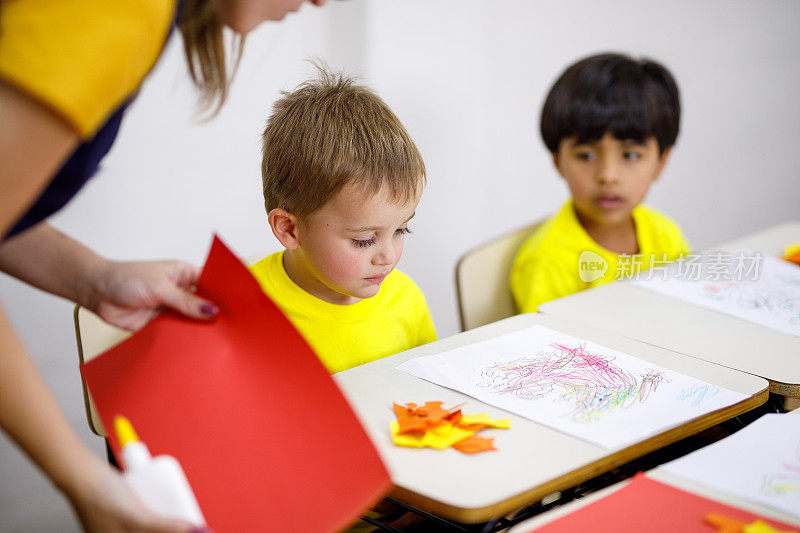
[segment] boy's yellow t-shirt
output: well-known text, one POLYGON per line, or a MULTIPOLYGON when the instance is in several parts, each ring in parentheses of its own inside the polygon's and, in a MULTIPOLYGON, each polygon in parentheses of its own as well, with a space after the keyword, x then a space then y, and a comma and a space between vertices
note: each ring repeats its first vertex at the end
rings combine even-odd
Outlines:
POLYGON ((392 271, 384 280, 377 295, 362 300, 352 305, 339 305, 325 302, 303 290, 288 277, 283 265, 283 252, 278 252, 263 259, 249 268, 264 291, 278 306, 303 336, 332 374, 436 340, 436 335, 431 316, 422 292, 408 276, 397 270, 392 271))
POLYGON ((636 272, 662 265, 690 252, 690 248, 679 227, 668 217, 648 207, 638 206, 633 209, 632 214, 636 229, 639 253, 633 256, 621 256, 600 246, 588 234, 581 225, 570 200, 561 209, 558 214, 546 222, 525 241, 518 251, 511 270, 510 285, 519 312, 536 312, 540 304, 624 277, 636 272), (603 260, 607 269, 602 272, 603 260))

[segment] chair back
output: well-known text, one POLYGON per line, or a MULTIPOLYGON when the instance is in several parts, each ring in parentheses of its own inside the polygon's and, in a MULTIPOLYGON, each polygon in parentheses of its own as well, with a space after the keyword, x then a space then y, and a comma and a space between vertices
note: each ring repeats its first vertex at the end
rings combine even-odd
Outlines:
POLYGON ((509 283, 510 272, 514 259, 519 248, 528 236, 541 225, 541 221, 529 226, 501 236, 464 254, 459 260, 456 266, 456 285, 460 319, 462 331, 467 330, 500 320, 517 314, 509 283))
MULTIPOLYGON (((128 337, 132 332, 109 325, 92 312, 80 306, 76 306, 74 312, 74 319, 79 360, 82 363, 88 362, 128 337)), ((107 436, 87 388, 85 382, 81 379, 87 419, 91 431, 100 436, 107 436)))

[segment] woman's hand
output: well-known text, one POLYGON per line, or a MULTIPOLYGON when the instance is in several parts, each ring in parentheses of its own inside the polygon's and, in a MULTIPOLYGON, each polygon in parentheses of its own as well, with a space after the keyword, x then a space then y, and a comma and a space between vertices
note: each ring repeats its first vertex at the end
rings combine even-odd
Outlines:
POLYGON ((0 392, 0 426, 28 455, 69 499, 85 529, 92 532, 119 531, 175 532, 191 530, 189 524, 157 517, 143 507, 123 480, 122 476, 86 447, 70 426, 0 307, 0 392))
POLYGON ((189 317, 207 320, 217 315, 217 307, 212 303, 195 295, 191 290, 199 277, 200 269, 186 263, 174 261, 136 262, 117 262, 106 259, 44 222, 0 244, 0 270, 51 293, 67 298, 89 309, 111 324, 125 329, 134 330, 141 328, 163 308, 170 308, 189 317))
POLYGON ((200 268, 180 261, 124 262, 105 261, 104 266, 98 270, 90 284, 88 294, 82 298, 85 306, 106 321, 118 327, 130 330, 140 329, 161 310, 166 307, 192 318, 207 320, 213 318, 219 311, 214 304, 195 295, 191 290, 200 275, 200 268))
POLYGON ((84 484, 79 488, 67 494, 85 531, 90 532, 134 532, 171 533, 198 531, 192 525, 182 521, 159 517, 147 510, 137 499, 120 474, 99 458, 92 456, 91 465, 86 473, 84 484))

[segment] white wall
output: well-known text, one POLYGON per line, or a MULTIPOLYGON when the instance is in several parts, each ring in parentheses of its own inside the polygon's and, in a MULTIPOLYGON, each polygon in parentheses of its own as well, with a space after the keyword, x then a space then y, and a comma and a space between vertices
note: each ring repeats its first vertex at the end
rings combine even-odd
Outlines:
POLYGON ((795 101, 800 84, 800 39, 794 25, 800 15, 800 2, 701 1, 568 1, 532 2, 527 0, 438 2, 410 1, 369 5, 368 71, 375 86, 407 125, 425 157, 429 173, 428 187, 413 225, 402 266, 421 284, 430 300, 437 326, 444 335, 457 329, 452 269, 456 260, 468 248, 550 214, 567 196, 567 189, 554 170, 538 131, 539 112, 549 87, 566 66, 589 54, 611 50, 657 58, 673 71, 682 91, 684 111, 681 132, 670 162, 646 201, 679 221, 693 246, 703 247, 798 216, 800 195, 800 108, 795 101))
MULTIPOLYGON (((192 119, 195 99, 185 75, 178 43, 173 41, 123 124, 121 135, 98 176, 52 223, 108 256, 121 259, 174 257, 202 263, 214 230, 242 257, 279 249, 268 230, 260 192, 259 135, 279 89, 290 89, 313 71, 302 59, 319 56, 335 67, 361 74, 385 98, 415 138, 428 166, 428 185, 414 220, 401 267, 425 290, 441 337, 458 332, 453 276, 455 261, 466 249, 553 212, 567 195, 538 136, 538 112, 549 85, 568 64, 590 53, 613 50, 654 57, 672 69, 682 90, 684 113, 678 144, 662 179, 653 187, 648 202, 676 218, 695 247, 703 247, 783 221, 799 218, 800 108, 795 101, 800 83, 799 3, 791 0, 648 1, 596 0, 548 1, 506 0, 502 2, 409 0, 334 2, 319 11, 308 6, 279 25, 267 25, 251 35, 230 100, 216 120, 199 126, 192 119)), ((84 422, 70 305, 3 277, 0 283, 3 304, 76 428, 99 451, 101 446, 84 422)), ((0 531, 75 530, 66 505, 6 439, 0 438, 0 531)))

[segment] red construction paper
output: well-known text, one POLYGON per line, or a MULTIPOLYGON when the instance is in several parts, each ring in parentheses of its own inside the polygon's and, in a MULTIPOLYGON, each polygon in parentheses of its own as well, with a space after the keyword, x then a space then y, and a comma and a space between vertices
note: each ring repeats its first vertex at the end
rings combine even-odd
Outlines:
MULTIPOLYGON (((749 512, 689 493, 646 477, 640 473, 635 476, 630 484, 549 524, 529 531, 540 533, 608 532, 619 533, 714 533, 718 529, 705 521, 707 514, 720 514, 749 524, 761 517, 749 512)), ((773 527, 786 530, 797 530, 797 528, 778 521, 763 519, 773 527)))
MULTIPOLYGON (((221 311, 212 323, 203 322, 164 312, 131 338, 80 368, 106 428, 113 428, 112 419, 115 414, 126 415, 153 455, 168 454, 179 458, 210 528, 217 533, 257 531, 273 531, 310 533, 336 531, 348 525, 390 487, 390 478, 374 447, 330 375, 294 327, 265 295, 242 263, 215 237, 196 292, 216 303, 221 311)), ((120 459, 116 436, 109 435, 113 452, 120 459)))

